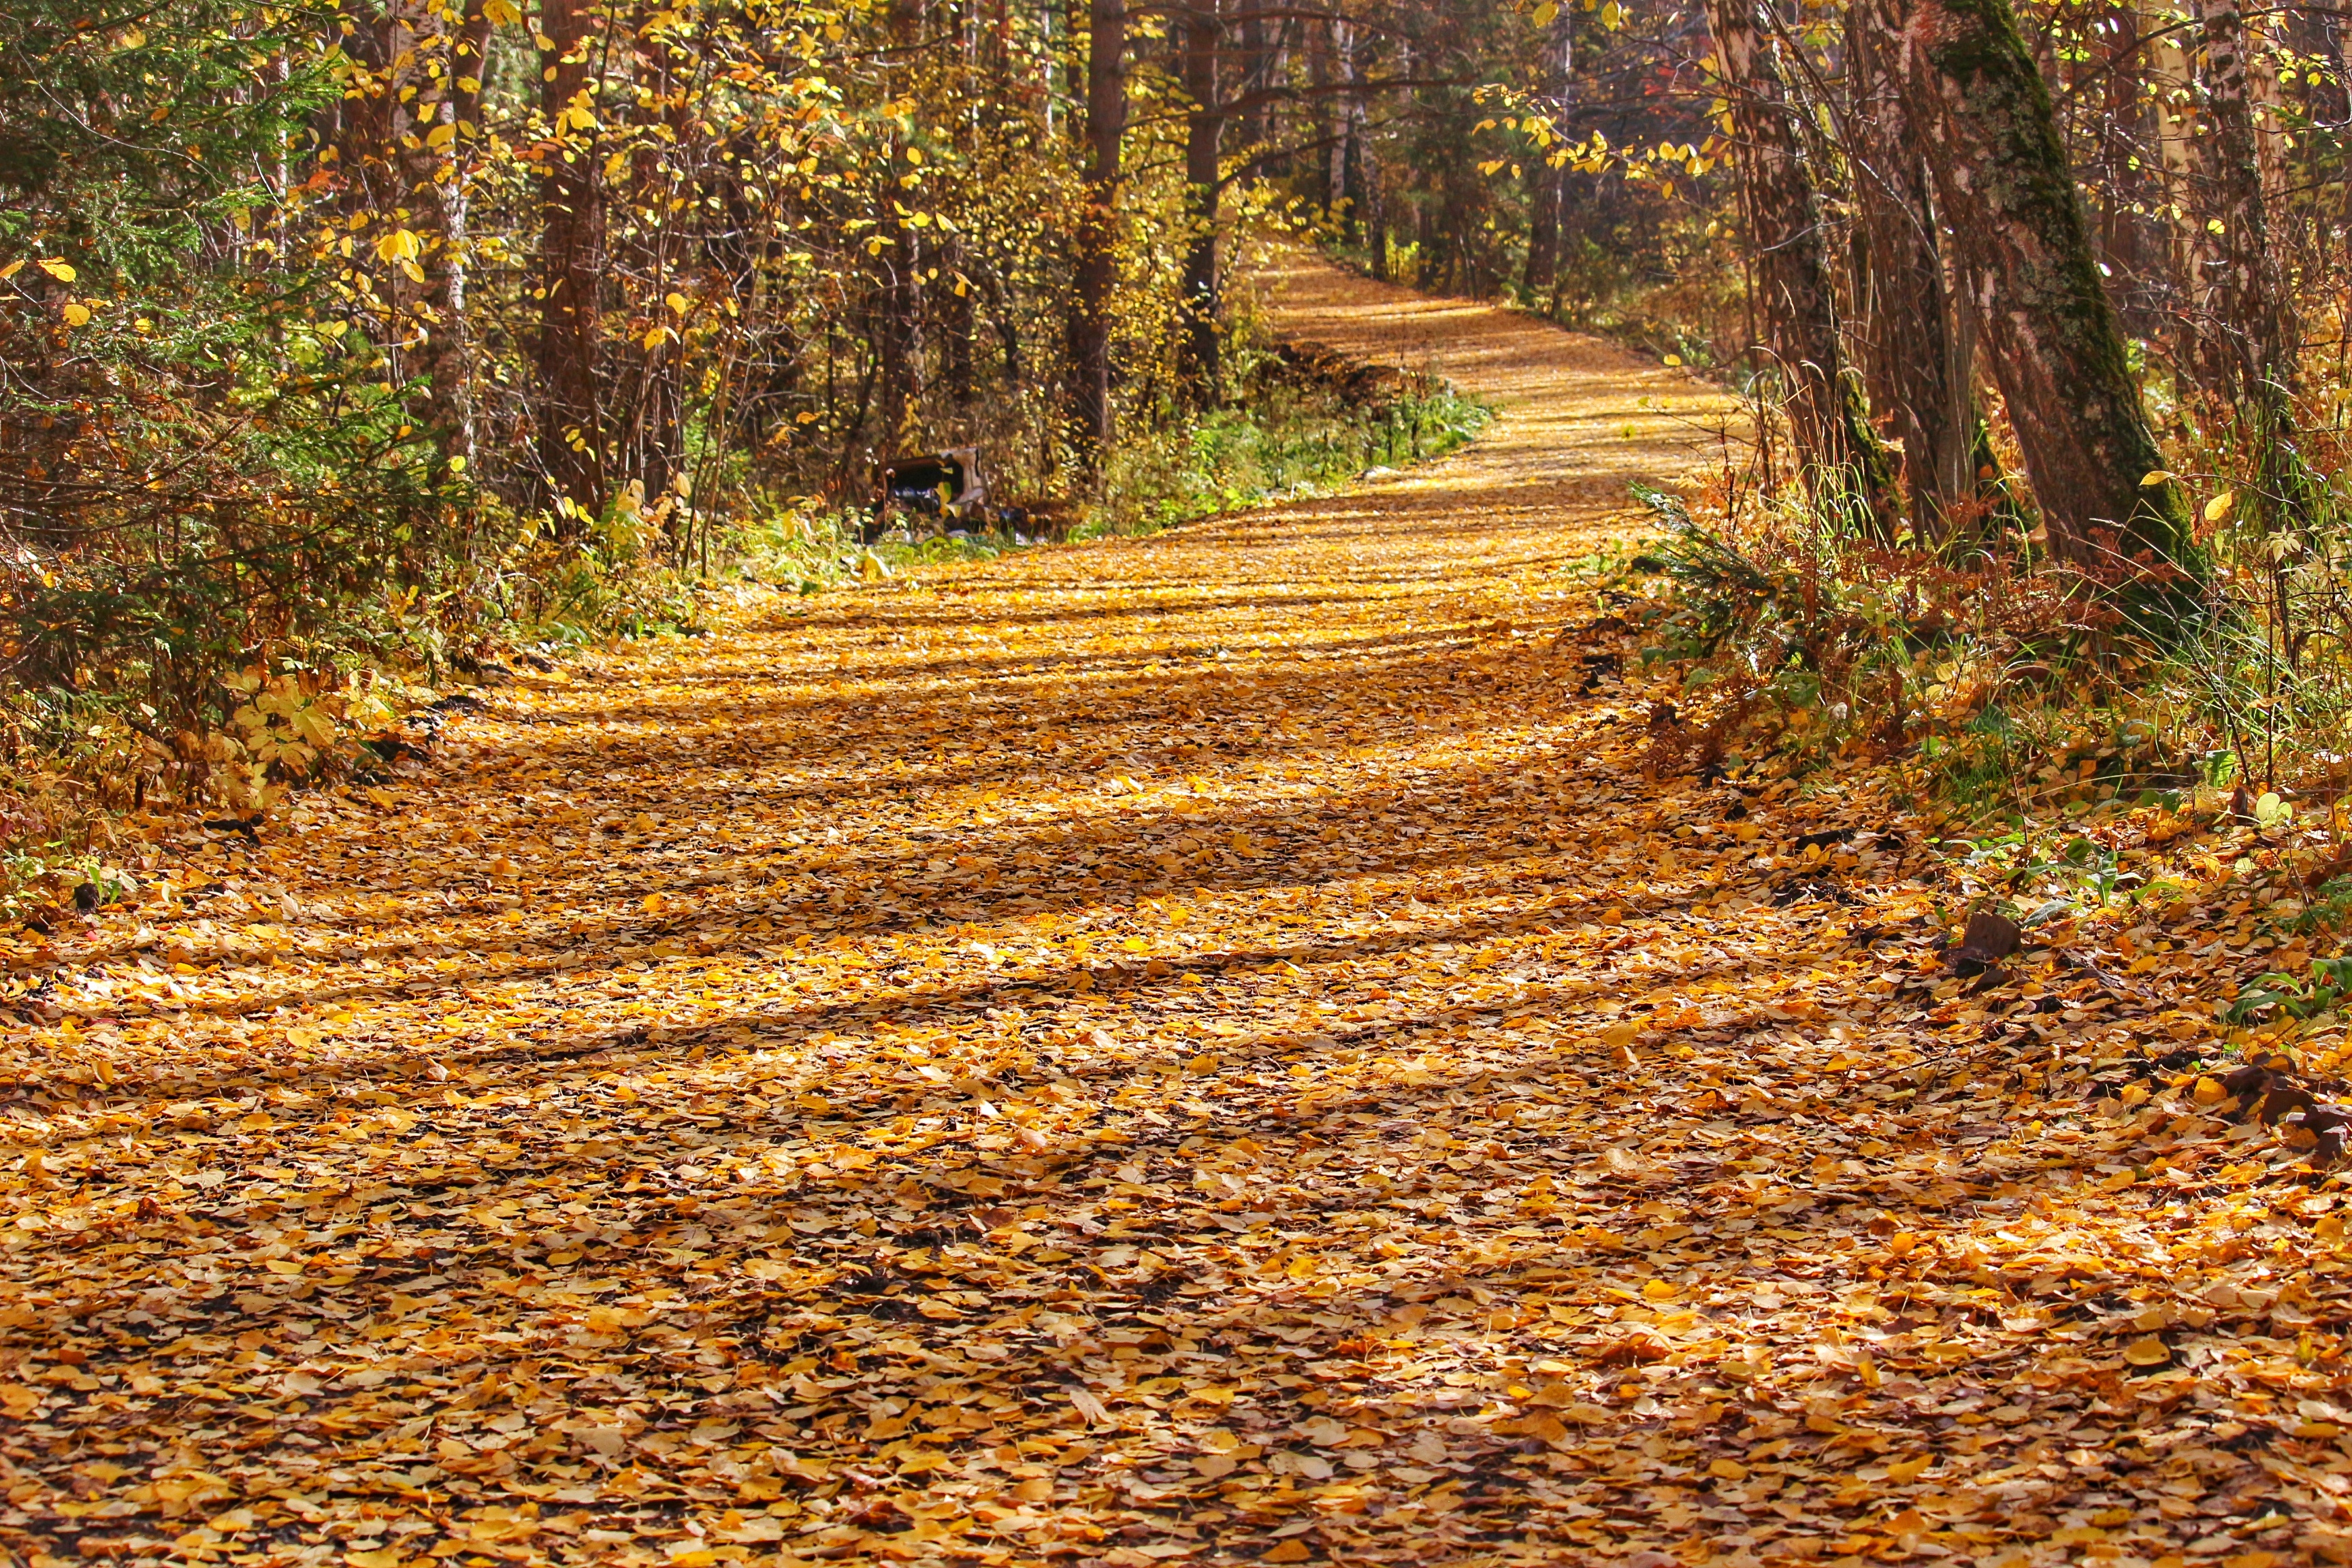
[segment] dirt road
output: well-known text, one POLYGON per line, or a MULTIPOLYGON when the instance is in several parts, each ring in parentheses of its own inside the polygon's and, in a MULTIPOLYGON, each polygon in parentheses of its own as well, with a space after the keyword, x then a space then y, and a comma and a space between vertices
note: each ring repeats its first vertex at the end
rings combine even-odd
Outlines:
POLYGON ((2211 1191, 2185 1205, 2122 1067, 2144 1029, 2085 988, 2004 1021, 1937 966, 1927 851, 1854 774, 1739 788, 1646 774, 1649 679, 1592 558, 1623 548, 1627 482, 1709 464, 1721 397, 1685 375, 1488 308, 1419 300, 1302 262, 1269 280, 1291 331, 1438 368, 1503 410, 1481 442, 1409 475, 1147 539, 1053 550, 766 608, 737 635, 664 641, 488 690, 423 777, 307 800, 259 837, 165 858, 140 909, 16 955, 45 990, 5 1037, 0 1539, 25 1558, 306 1563, 756 1562, 1643 1563, 1819 1559, 2270 1563, 2334 1550, 2342 1315, 2296 1283, 2322 1254, 2299 1188, 2193 1117, 2160 1145, 2211 1191), (1851 826, 1862 837, 1803 851, 1798 835, 1851 826))

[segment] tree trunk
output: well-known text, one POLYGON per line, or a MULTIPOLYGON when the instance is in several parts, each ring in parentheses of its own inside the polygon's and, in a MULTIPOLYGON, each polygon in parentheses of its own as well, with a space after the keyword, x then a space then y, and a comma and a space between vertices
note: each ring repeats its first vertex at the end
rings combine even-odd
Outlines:
POLYGON ((974 344, 975 322, 971 287, 966 275, 966 251, 961 236, 943 236, 936 248, 940 276, 934 285, 933 314, 940 323, 941 376, 949 399, 960 416, 968 416, 977 394, 974 344))
POLYGON ((2277 271, 2264 191, 2257 125, 2249 90, 2245 30, 2237 0, 2195 0, 2202 44, 2200 80, 2208 120, 2207 134, 2198 140, 2202 197, 2197 258, 2209 383, 2233 404, 2263 472, 2261 490, 2276 501, 2279 448, 2294 440, 2291 396, 2294 373, 2291 309, 2277 271))
POLYGON ((1185 191, 1190 236, 1181 280, 1182 316, 1179 342, 1179 374, 1191 396, 1202 405, 1213 404, 1219 396, 1219 306, 1218 226, 1222 185, 1220 154, 1223 122, 1217 81, 1221 22, 1218 0, 1191 0, 1182 16, 1181 87, 1185 100, 1185 191))
POLYGON ((2193 548, 2185 504, 2169 480, 2144 486, 2141 479, 2162 467, 2099 275, 2082 207, 2058 135, 2049 93, 2005 0, 1878 0, 1888 33, 1899 41, 1906 89, 1922 133, 1939 152, 1929 163, 1938 201, 1975 292, 1975 313, 2056 556, 2108 574, 2126 558, 2149 557, 2186 563, 2193 548))
MULTIPOLYGON (((1334 198, 1345 211, 1345 236, 1352 242, 1363 236, 1366 219, 1366 178, 1370 147, 1367 133, 1368 106, 1360 87, 1362 78, 1355 27, 1344 22, 1334 25, 1334 40, 1341 79, 1348 87, 1340 106, 1341 121, 1339 135, 1330 151, 1334 198)), ((1376 258, 1375 277, 1384 274, 1385 263, 1376 258)))
POLYGON ((539 456, 551 502, 558 503, 560 533, 574 534, 604 502, 604 444, 599 399, 599 300, 604 227, 593 53, 600 46, 595 10, 588 0, 541 0, 542 108, 556 135, 542 168, 541 274, 539 456))
POLYGON ((1269 137, 1271 99, 1261 94, 1270 82, 1270 62, 1264 19, 1265 0, 1240 0, 1240 63, 1234 84, 1234 95, 1248 101, 1239 126, 1240 154, 1246 157, 1244 176, 1254 179, 1263 176, 1269 137))
POLYGON ((1529 236, 1521 280, 1521 294, 1530 305, 1541 300, 1551 289, 1558 275, 1560 197, 1565 186, 1564 171, 1551 166, 1547 159, 1529 173, 1529 236))
POLYGON ((1086 183, 1076 231, 1074 300, 1068 326, 1070 374, 1067 416, 1071 442, 1082 472, 1090 479, 1098 472, 1101 452, 1115 437, 1109 356, 1110 308, 1116 283, 1116 205, 1127 110, 1125 70, 1127 16, 1125 0, 1090 0, 1086 128, 1086 183))
POLYGON ((389 0, 342 0, 337 12, 343 30, 337 42, 356 70, 344 95, 320 114, 322 137, 334 150, 339 208, 345 216, 387 213, 404 205, 392 197, 386 171, 396 148, 393 119, 396 94, 393 66, 399 24, 389 0))
MULTIPOLYGON (((916 381, 919 360, 918 312, 919 302, 913 237, 898 214, 903 151, 895 131, 888 133, 887 154, 878 170, 874 199, 875 237, 881 243, 872 257, 875 272, 874 324, 878 423, 876 457, 887 458, 913 438, 919 391, 916 381)), ((895 57, 907 58, 920 41, 925 17, 925 0, 898 0, 888 8, 887 32, 895 57)))
POLYGON ((1312 94, 1308 110, 1312 128, 1312 173, 1309 179, 1309 199, 1328 218, 1340 189, 1340 182, 1334 174, 1338 141, 1333 132, 1329 94, 1326 91, 1331 79, 1332 31, 1335 24, 1323 17, 1307 21, 1306 39, 1309 87, 1312 94))
POLYGON ((1948 291, 1937 221, 1927 195, 1920 143, 1909 124, 1886 45, 1867 5, 1856 5, 1850 14, 1849 53, 1854 87, 1853 184, 1863 263, 1856 279, 1857 348, 1871 405, 1889 417, 1902 448, 1901 468, 1915 531, 1922 538, 1944 534, 1955 504, 1978 493, 1973 456, 1976 418, 1970 343, 1948 291))
POLYGON ((2104 16, 2106 47, 2101 58, 2100 96, 2103 100, 2096 121, 2097 153, 2090 184, 2100 193, 2096 237, 2099 258, 2122 329, 2132 337, 2157 337, 2163 328, 2151 271, 2162 256, 2162 243, 2149 213, 2162 205, 2161 159, 2147 160, 2147 151, 2160 144, 2161 129, 2149 105, 2147 48, 2137 0, 2107 5, 2104 16))
POLYGON ((448 47, 430 132, 447 132, 445 151, 421 195, 434 232, 425 258, 425 284, 422 300, 425 339, 415 367, 426 384, 424 420, 452 471, 474 461, 473 352, 466 298, 468 209, 479 142, 483 85, 492 29, 483 0, 466 0, 448 47))
MULTIPOLYGON (((647 26, 654 8, 641 5, 618 32, 633 41, 633 113, 658 127, 658 138, 640 138, 631 160, 626 206, 635 214, 625 253, 614 269, 647 290, 642 308, 667 326, 675 323, 663 300, 682 283, 694 240, 683 229, 691 220, 680 204, 691 188, 682 174, 696 136, 673 66, 672 47, 647 26)), ((635 481, 646 505, 654 508, 679 484, 691 485, 685 473, 686 405, 684 348, 674 337, 640 338, 633 331, 606 352, 619 366, 605 374, 604 418, 621 464, 619 479, 635 481)), ((682 560, 688 546, 682 517, 668 542, 675 559, 682 560)))
MULTIPOLYGON (((2188 53, 2181 47, 2179 28, 2170 25, 2168 12, 2156 9, 2145 14, 2154 39, 2146 58, 2158 152, 2157 211, 2187 215, 2200 209, 2194 169, 2195 117, 2190 105, 2191 81, 2188 53)), ((2188 407, 2187 390, 2199 384, 2203 371, 2196 320, 2196 242, 2188 222, 2165 220, 2158 230, 2165 278, 2158 306, 2168 330, 2162 334, 2167 353, 2183 394, 2179 405, 2188 407)))
POLYGON ((1776 47, 1766 35, 1756 0, 1709 0, 1708 15, 1738 143, 1738 162, 1767 345, 1787 390, 1786 407, 1801 476, 1810 494, 1874 531, 1891 535, 1895 511, 1885 454, 1864 418, 1857 389, 1846 368, 1816 193, 1805 162, 1776 47))
MULTIPOLYGON (((1532 304, 1551 290, 1557 276, 1562 202, 1566 186, 1566 169, 1555 161, 1556 146, 1539 146, 1536 150, 1537 162, 1529 175, 1529 237, 1521 283, 1527 300, 1532 304)), ((1571 77, 1573 14, 1564 10, 1554 21, 1546 44, 1538 87, 1544 111, 1557 120, 1564 115, 1571 77)))

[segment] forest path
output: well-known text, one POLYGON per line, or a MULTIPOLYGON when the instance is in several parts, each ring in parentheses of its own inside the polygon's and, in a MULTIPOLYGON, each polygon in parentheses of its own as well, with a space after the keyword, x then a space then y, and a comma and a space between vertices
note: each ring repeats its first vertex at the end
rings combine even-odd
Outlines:
MULTIPOLYGON (((1302 262, 1268 279, 1294 331, 1437 366, 1506 410, 1482 442, 1402 478, 1144 539, 1043 552, 799 602, 734 635, 643 645, 580 670, 518 679, 452 725, 429 777, 309 799, 251 847, 232 835, 166 869, 139 910, 24 955, 63 1018, 9 1030, 0 1444, 13 1472, 0 1537, 21 1554, 281 1563, 762 1562, 1633 1563, 2109 1550, 2126 1563, 2184 1550, 2256 1566, 2330 1506, 2328 1380, 2276 1319, 2225 1380, 2170 1366, 2166 1327, 2269 1308, 2277 1291, 2194 1298, 2133 1189, 2117 1125, 2068 1100, 2012 1108, 2010 1068, 2049 1049, 2018 1023, 2000 1044, 1934 968, 1916 837, 1799 853, 1801 831, 1884 825, 1864 795, 1645 778, 1647 692, 1615 673, 1633 648, 1579 559, 1625 539, 1624 481, 1703 464, 1720 398, 1689 379, 1500 311, 1414 298, 1302 262), (2049 1202, 2047 1168, 2121 1172, 2049 1202)), ((2063 1027, 2095 1037, 2098 997, 2068 1001, 2063 1027)))

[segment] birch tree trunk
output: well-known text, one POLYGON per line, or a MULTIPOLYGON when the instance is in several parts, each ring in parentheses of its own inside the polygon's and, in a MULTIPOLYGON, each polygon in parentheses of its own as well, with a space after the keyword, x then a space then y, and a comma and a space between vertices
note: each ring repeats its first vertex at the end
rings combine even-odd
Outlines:
POLYGON ((1757 0, 1709 0, 1707 11, 1737 138, 1740 184, 1768 349, 1787 388, 1786 409, 1803 480, 1816 500, 1854 513, 1852 521, 1883 533, 1891 532, 1895 511, 1885 454, 1864 419, 1857 388, 1846 367, 1816 195, 1792 116, 1796 111, 1757 0))
POLYGON ((2109 577, 2129 561, 2191 562, 2193 547, 2185 505, 2170 481, 2140 482, 2162 465, 2099 273, 2082 205, 2058 136, 2050 94, 2005 0, 1878 0, 1888 33, 1899 40, 1907 94, 1921 130, 1939 152, 1928 163, 1937 199, 1973 289, 1975 314, 2056 556, 2109 577))
POLYGON ((484 79, 492 28, 483 0, 466 0, 457 16, 425 143, 442 150, 421 196, 435 232, 425 261, 425 285, 422 300, 425 340, 417 354, 416 370, 426 383, 425 423, 436 437, 446 463, 458 469, 473 462, 475 450, 474 353, 467 310, 467 228, 471 187, 478 165, 484 79))

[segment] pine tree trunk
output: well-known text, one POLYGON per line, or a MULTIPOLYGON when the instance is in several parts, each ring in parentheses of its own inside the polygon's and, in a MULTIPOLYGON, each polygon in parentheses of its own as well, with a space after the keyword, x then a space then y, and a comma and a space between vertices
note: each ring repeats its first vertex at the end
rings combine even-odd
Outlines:
POLYGON ((1853 522, 1881 533, 1891 533, 1895 510, 1885 454, 1864 418, 1854 378, 1847 374, 1818 200, 1793 118, 1795 108, 1755 0, 1709 0, 1708 15, 1738 142, 1738 163, 1767 343, 1787 391, 1786 407, 1801 471, 1811 495, 1852 514, 1853 522))
POLYGON ((1067 419, 1070 439, 1081 470, 1090 479, 1098 471, 1101 452, 1115 437, 1109 356, 1110 307, 1116 283, 1116 205, 1127 110, 1125 70, 1127 13, 1124 0, 1091 0, 1086 124, 1087 157, 1084 202, 1076 229, 1074 298, 1068 325, 1069 371, 1067 419))
POLYGON ((2188 563, 2193 547, 2185 506, 2168 480, 2143 486, 2141 479, 2162 466, 2100 277, 2082 205, 2059 139, 2051 98, 2005 0, 1879 0, 1888 32, 1899 40, 1906 89, 1922 132, 1939 151, 1929 165, 1940 207, 1971 280, 1979 329, 2056 555, 2111 577, 2129 557, 2188 563))
POLYGON ((542 166, 541 274, 539 456, 551 502, 571 502, 572 511, 559 510, 558 531, 573 535, 602 508, 604 488, 599 391, 599 300, 604 225, 597 133, 594 55, 599 47, 594 7, 585 0, 541 0, 541 30, 549 42, 542 53, 542 109, 559 134, 542 166))

